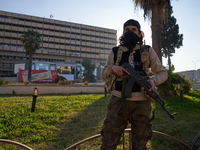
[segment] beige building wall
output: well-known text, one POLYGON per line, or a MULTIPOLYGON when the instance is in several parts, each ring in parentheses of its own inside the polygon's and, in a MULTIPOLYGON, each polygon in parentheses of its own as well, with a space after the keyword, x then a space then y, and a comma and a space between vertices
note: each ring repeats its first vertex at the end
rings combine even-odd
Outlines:
POLYGON ((20 61, 29 59, 25 54, 25 50, 20 42, 20 38, 24 31, 27 31, 27 29, 33 29, 37 31, 41 34, 42 41, 41 47, 36 53, 33 57, 33 60, 52 62, 75 62, 80 65, 83 59, 91 59, 94 64, 99 65, 104 65, 112 47, 117 44, 117 32, 116 30, 104 28, 69 22, 51 19, 32 16, 14 13, 2 11, 0 11, 0 76, 8 76, 12 75, 13 71, 13 61, 20 61))

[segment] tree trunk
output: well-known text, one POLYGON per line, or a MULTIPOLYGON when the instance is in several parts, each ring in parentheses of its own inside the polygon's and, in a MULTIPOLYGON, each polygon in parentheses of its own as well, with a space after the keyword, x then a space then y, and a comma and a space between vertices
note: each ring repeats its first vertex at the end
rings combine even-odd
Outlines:
POLYGON ((152 20, 151 18, 152 27, 151 25, 152 31, 152 46, 155 51, 157 54, 162 64, 161 44, 161 22, 159 8, 156 7, 156 5, 153 5, 152 8, 152 20))
POLYGON ((31 78, 32 64, 32 51, 29 51, 29 62, 28 75, 28 81, 31 82, 31 78))
POLYGON ((170 73, 171 71, 171 64, 170 53, 168 49, 168 62, 170 73))

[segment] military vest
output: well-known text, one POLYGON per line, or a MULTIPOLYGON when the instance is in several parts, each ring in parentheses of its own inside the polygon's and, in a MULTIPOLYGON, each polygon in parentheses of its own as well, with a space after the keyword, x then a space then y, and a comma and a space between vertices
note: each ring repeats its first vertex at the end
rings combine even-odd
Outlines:
MULTIPOLYGON (((145 76, 148 78, 150 64, 150 60, 149 51, 150 46, 145 46, 147 45, 143 46, 142 46, 140 50, 139 48, 140 57, 138 61, 140 61, 141 62, 137 62, 142 64, 142 68, 139 69, 142 70, 147 74, 145 76)), ((121 90, 120 91, 122 90, 118 88, 116 87, 120 87, 121 87, 121 82, 123 78, 123 76, 121 77, 116 76, 118 75, 113 74, 106 83, 105 85, 107 88, 109 92, 116 89, 115 88, 115 86, 117 89, 115 90, 121 90), (116 84, 117 82, 117 86, 116 84)), ((120 66, 125 62, 128 62, 128 60, 124 60, 124 58, 122 61, 122 55, 128 55, 124 57, 128 59, 129 54, 130 56, 130 51, 124 52, 123 51, 120 47, 114 47, 119 49, 113 49, 114 57, 115 65, 120 66)), ((137 83, 136 86, 134 87, 137 87, 137 83)))

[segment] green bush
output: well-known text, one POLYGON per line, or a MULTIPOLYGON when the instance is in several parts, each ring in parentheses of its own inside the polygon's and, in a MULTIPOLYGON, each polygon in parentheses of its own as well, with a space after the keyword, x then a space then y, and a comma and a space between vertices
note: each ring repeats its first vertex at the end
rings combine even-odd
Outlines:
POLYGON ((180 94, 180 84, 182 84, 183 88, 183 92, 185 93, 189 93, 189 92, 191 88, 191 84, 187 79, 182 77, 179 73, 173 73, 174 69, 174 68, 173 66, 171 71, 166 69, 168 74, 168 79, 162 84, 158 86, 158 91, 160 94, 161 95, 166 96, 170 96, 171 94, 178 95, 180 94))
POLYGON ((184 77, 183 88, 183 92, 186 93, 190 93, 188 92, 192 89, 191 88, 192 83, 191 83, 185 78, 184 77))
POLYGON ((67 79, 62 76, 58 76, 55 80, 55 83, 58 83, 59 81, 63 81, 67 79))
POLYGON ((58 84, 61 85, 71 85, 72 83, 73 82, 69 81, 67 79, 63 81, 62 80, 58 81, 58 84))
POLYGON ((0 85, 5 85, 10 84, 10 82, 6 80, 2 79, 0 79, 0 85))
POLYGON ((73 82, 69 81, 65 78, 61 76, 59 76, 55 79, 55 83, 59 84, 60 85, 71 85, 72 83, 73 82))

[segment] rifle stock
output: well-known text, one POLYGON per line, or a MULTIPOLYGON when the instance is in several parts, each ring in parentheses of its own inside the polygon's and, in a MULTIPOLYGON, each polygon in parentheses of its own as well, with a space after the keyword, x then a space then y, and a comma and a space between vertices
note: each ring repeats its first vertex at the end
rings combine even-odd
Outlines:
POLYGON ((127 98, 131 96, 131 95, 130 91, 131 93, 130 87, 129 85, 135 82, 136 82, 142 87, 144 87, 145 92, 153 99, 157 102, 158 102, 162 109, 173 119, 175 119, 175 115, 177 115, 177 113, 174 113, 172 114, 166 109, 164 100, 162 99, 155 89, 153 91, 149 92, 149 90, 151 87, 150 83, 139 74, 129 63, 125 63, 121 65, 123 66, 122 67, 127 70, 130 74, 129 78, 130 82, 130 84, 128 80, 128 82, 125 90, 125 97, 127 98))

